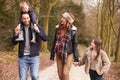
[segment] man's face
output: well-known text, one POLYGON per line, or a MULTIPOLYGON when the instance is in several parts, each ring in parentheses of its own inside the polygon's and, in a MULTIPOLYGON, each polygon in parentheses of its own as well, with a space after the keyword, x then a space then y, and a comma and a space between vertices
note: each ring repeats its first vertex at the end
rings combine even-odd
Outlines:
POLYGON ((22 14, 22 21, 24 25, 28 26, 30 22, 30 19, 29 14, 22 14))

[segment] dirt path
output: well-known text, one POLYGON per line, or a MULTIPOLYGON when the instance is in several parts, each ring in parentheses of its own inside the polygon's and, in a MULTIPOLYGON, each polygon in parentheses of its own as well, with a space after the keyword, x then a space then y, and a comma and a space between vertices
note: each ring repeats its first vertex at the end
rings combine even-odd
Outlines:
MULTIPOLYGON (((41 71, 40 72, 40 80, 59 80, 58 77, 56 65, 56 63, 52 65, 51 66, 46 68, 45 70, 41 71), (46 75, 47 75, 47 76, 46 77, 46 75)), ((86 75, 84 71, 84 66, 78 67, 74 67, 74 66, 73 64, 70 72, 70 80, 90 80, 89 77, 89 75, 86 75)))

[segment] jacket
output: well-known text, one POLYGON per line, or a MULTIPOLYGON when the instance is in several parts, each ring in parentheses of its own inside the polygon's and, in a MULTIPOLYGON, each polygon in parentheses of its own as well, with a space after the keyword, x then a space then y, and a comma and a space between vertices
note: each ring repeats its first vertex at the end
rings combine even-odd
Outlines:
MULTIPOLYGON (((73 54, 74 58, 74 62, 78 62, 78 53, 77 46, 78 42, 77 37, 77 28, 76 27, 72 25, 72 38, 68 43, 67 54, 70 55, 68 54, 73 54)), ((56 43, 57 38, 55 37, 57 37, 57 33, 58 25, 56 27, 54 39, 52 49, 51 48, 50 60, 54 60, 55 54, 54 50, 56 43)))
MULTIPOLYGON (((30 41, 30 55, 31 57, 39 55, 40 44, 40 40, 47 41, 48 41, 48 38, 45 33, 41 26, 38 25, 38 27, 40 31, 40 33, 35 32, 37 33, 35 33, 36 43, 31 43, 30 41)), ((25 32, 24 27, 22 24, 21 26, 23 30, 23 34, 24 40, 22 41, 14 41, 19 37, 15 35, 13 35, 13 39, 12 42, 15 46, 18 42, 19 43, 18 47, 19 45, 18 50, 18 55, 21 59, 24 55, 24 51, 25 43, 26 39, 25 41, 25 32)), ((29 31, 29 35, 30 33, 29 38, 31 42, 32 36, 32 27, 30 24, 29 31)))
POLYGON ((100 54, 96 60, 94 60, 95 56, 97 55, 96 51, 92 50, 89 48, 85 51, 85 53, 84 57, 80 60, 79 61, 79 66, 85 64, 85 71, 88 75, 90 69, 95 71, 99 74, 97 75, 104 75, 102 74, 107 73, 110 67, 111 62, 110 61, 105 51, 104 50, 100 50, 100 54))

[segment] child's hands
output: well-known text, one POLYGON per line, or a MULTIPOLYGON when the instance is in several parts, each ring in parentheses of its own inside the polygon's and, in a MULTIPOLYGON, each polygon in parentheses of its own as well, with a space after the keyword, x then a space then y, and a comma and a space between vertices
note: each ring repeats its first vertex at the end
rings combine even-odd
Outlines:
POLYGON ((78 66, 79 62, 73 62, 73 63, 75 67, 78 66))
POLYGON ((50 63, 53 64, 54 64, 55 61, 54 60, 50 60, 50 63))

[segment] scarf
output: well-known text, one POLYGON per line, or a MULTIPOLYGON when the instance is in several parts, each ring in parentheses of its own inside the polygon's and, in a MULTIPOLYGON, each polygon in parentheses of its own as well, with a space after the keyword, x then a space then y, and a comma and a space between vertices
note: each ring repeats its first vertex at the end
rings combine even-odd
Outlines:
POLYGON ((67 53, 68 43, 71 39, 72 35, 72 31, 71 27, 68 27, 67 31, 64 36, 61 36, 61 26, 59 26, 57 32, 57 38, 56 36, 57 39, 54 50, 54 52, 58 54, 61 59, 62 59, 63 63, 66 63, 67 53))

